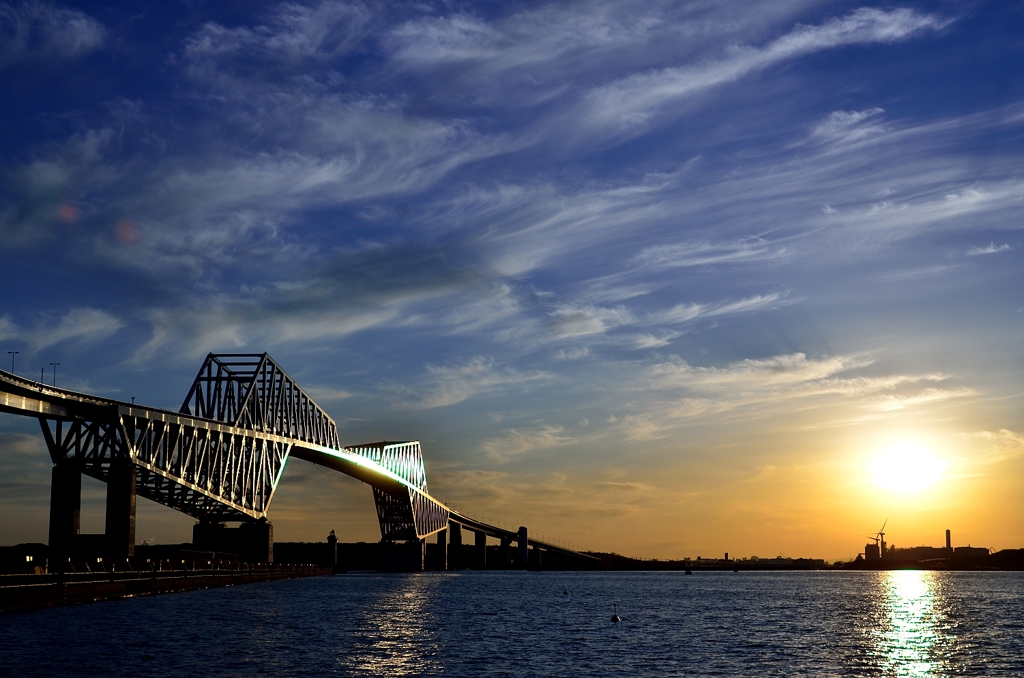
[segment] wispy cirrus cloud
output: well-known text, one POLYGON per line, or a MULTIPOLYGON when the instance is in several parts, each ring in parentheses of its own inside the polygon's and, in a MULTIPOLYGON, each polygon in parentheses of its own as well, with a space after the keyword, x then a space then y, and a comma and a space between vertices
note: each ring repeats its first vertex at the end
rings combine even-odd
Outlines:
POLYGON ((825 143, 853 143, 884 132, 884 128, 877 119, 885 111, 881 108, 876 107, 860 111, 834 111, 824 120, 814 126, 810 136, 813 140, 825 143))
POLYGON ((580 117, 585 127, 619 129, 631 132, 644 128, 665 106, 713 87, 728 83, 786 60, 820 51, 858 43, 884 43, 898 41, 925 30, 936 30, 949 24, 950 20, 904 8, 887 11, 873 8, 861 8, 844 17, 832 19, 816 26, 800 26, 761 48, 736 47, 724 58, 699 65, 668 68, 631 76, 595 89, 588 94, 580 117))
POLYGON ((18 4, 0 3, 0 68, 19 61, 66 60, 90 53, 101 47, 106 37, 106 31, 102 23, 83 12, 53 3, 36 0, 29 0, 18 4))
POLYGON ((255 57, 299 67, 303 59, 324 59, 335 58, 351 50, 365 35, 366 28, 372 18, 368 8, 359 3, 314 2, 310 4, 288 3, 280 5, 270 11, 266 23, 250 26, 226 27, 216 22, 208 22, 184 41, 183 54, 194 74, 206 73, 206 67, 215 62, 223 67, 225 56, 245 56, 249 61, 234 65, 252 69, 251 59, 255 57))
POLYGON ((819 382, 842 372, 869 366, 874 361, 866 356, 836 356, 813 359, 801 353, 761 359, 745 359, 722 368, 712 367, 694 367, 683 361, 675 360, 654 365, 648 371, 654 386, 661 388, 684 387, 700 390, 724 388, 757 389, 811 382, 819 382))
POLYGON ((72 309, 62 317, 39 316, 31 327, 22 327, 14 323, 9 316, 0 317, 0 339, 8 339, 25 343, 33 353, 45 348, 67 342, 88 343, 111 337, 125 326, 125 321, 104 310, 94 308, 82 307, 72 309))
POLYGON ((975 256, 1001 253, 1013 249, 1009 244, 996 245, 991 242, 988 246, 973 246, 968 249, 966 253, 969 256, 975 256))
POLYGON ((970 463, 986 465, 997 464, 1013 460, 1024 456, 1024 435, 1009 429, 1001 429, 993 431, 978 431, 963 435, 963 437, 978 441, 983 445, 982 454, 977 457, 970 459, 970 463))
POLYGON ((477 357, 460 363, 441 365, 428 365, 423 380, 415 389, 408 387, 401 389, 410 396, 401 406, 417 409, 428 409, 450 406, 480 395, 500 393, 509 388, 526 389, 530 383, 553 378, 552 374, 540 371, 523 371, 497 365, 492 358, 477 357))
POLYGON ((651 321, 662 323, 682 323, 704 318, 708 318, 731 315, 773 308, 793 302, 787 298, 787 293, 770 293, 746 298, 734 301, 708 304, 693 303, 676 305, 669 310, 651 315, 651 321))
POLYGON ((646 368, 646 378, 634 387, 641 396, 634 396, 639 411, 624 411, 611 417, 607 424, 629 440, 656 440, 667 436, 684 424, 707 423, 736 416, 738 411, 751 420, 789 411, 795 420, 808 411, 830 412, 826 415, 835 427, 851 421, 863 421, 941 406, 950 401, 968 399, 981 394, 975 389, 961 385, 938 386, 952 378, 940 373, 874 375, 857 374, 874 365, 874 359, 867 355, 844 355, 813 358, 801 353, 759 359, 747 359, 719 367, 694 366, 677 358, 655 362, 646 368))
POLYGON ((134 362, 146 361, 157 351, 172 347, 177 355, 193 358, 212 350, 267 347, 302 344, 345 337, 374 327, 396 327, 410 322, 409 308, 451 296, 478 282, 481 276, 472 262, 440 250, 370 243, 311 262, 305 258, 298 259, 310 268, 283 280, 266 280, 264 284, 239 291, 206 293, 190 292, 183 303, 158 304, 142 311, 142 318, 150 326, 151 339, 134 353, 134 362))
POLYGON ((637 266, 652 267, 658 269, 682 268, 699 266, 753 262, 779 258, 786 255, 784 247, 774 247, 764 238, 751 238, 733 242, 714 243, 710 242, 689 242, 658 245, 644 249, 634 257, 630 263, 637 266))
POLYGON ((481 441, 480 448, 490 460, 500 462, 506 462, 511 458, 534 450, 547 449, 578 443, 580 439, 567 433, 563 427, 547 425, 528 428, 504 429, 498 436, 481 441))

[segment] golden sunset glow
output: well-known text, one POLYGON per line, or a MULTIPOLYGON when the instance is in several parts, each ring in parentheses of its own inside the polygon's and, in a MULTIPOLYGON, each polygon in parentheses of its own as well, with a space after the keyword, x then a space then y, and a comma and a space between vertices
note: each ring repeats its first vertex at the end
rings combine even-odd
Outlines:
POLYGON ((898 494, 915 494, 931 487, 942 478, 947 462, 934 454, 921 444, 911 441, 902 441, 892 444, 880 451, 871 461, 871 470, 874 483, 880 487, 898 494))

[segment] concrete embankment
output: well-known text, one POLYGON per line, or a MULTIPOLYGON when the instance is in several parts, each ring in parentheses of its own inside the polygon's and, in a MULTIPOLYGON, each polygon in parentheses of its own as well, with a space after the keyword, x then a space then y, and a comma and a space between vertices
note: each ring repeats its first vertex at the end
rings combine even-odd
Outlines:
POLYGON ((69 605, 126 597, 185 591, 216 587, 332 574, 332 568, 278 565, 254 568, 203 570, 166 570, 154 572, 134 572, 0 575, 0 612, 24 611, 52 606, 69 605))

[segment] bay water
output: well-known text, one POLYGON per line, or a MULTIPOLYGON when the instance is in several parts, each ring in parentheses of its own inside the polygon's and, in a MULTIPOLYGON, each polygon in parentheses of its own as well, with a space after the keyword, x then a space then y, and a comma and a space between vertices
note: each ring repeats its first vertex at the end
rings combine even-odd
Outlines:
POLYGON ((611 676, 1024 676, 1024 572, 696 572, 613 572, 484 572, 338 575, 129 599, 0 616, 0 675, 5 676, 611 676), (611 622, 615 602, 621 622, 611 622))

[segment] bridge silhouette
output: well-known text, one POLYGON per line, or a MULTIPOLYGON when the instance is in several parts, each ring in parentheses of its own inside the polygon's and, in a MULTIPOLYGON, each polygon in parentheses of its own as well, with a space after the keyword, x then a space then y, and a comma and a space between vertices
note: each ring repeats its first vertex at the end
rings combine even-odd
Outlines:
POLYGON ((462 569, 463 528, 475 533, 472 568, 487 568, 487 537, 500 539, 499 556, 507 566, 513 559, 511 545, 516 542, 516 565, 540 567, 545 553, 588 559, 587 555, 549 543, 529 539, 526 527, 512 531, 465 516, 429 494, 424 459, 419 441, 379 442, 341 447, 336 422, 267 354, 208 354, 178 412, 61 389, 0 370, 0 412, 37 418, 52 462, 49 532, 50 557, 65 563, 86 535, 80 535, 81 478, 83 474, 107 483, 105 530, 101 540, 105 559, 122 560, 134 555, 137 495, 197 518, 193 541, 212 550, 230 534, 224 523, 240 522, 232 543, 242 541, 263 560, 272 560, 272 528, 267 519, 271 501, 291 456, 347 474, 371 486, 384 546, 402 542, 419 554, 411 569, 423 569, 426 539, 435 535, 449 569, 462 569))

